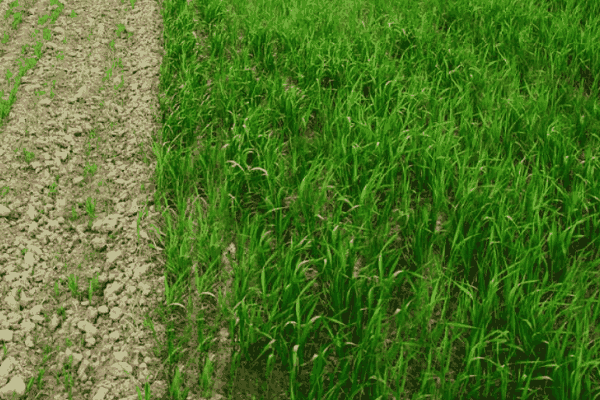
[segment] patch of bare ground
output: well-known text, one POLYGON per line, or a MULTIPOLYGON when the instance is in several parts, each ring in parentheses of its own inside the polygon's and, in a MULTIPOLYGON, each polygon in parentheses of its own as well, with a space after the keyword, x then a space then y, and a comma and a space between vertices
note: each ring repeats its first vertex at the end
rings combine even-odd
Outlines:
POLYGON ((0 3, 0 92, 0 264, 0 398, 59 399, 136 399, 148 381, 153 399, 166 398, 168 376, 160 354, 165 355, 165 329, 155 311, 165 302, 163 241, 165 221, 154 205, 156 157, 151 144, 160 130, 157 118, 159 73, 162 60, 162 24, 159 4, 154 0, 87 0, 68 1, 36 0, 0 3))

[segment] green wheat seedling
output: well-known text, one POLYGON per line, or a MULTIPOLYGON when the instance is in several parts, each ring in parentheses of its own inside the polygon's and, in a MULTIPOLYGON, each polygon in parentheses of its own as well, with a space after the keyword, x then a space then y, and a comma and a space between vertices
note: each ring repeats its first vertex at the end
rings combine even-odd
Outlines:
POLYGON ((74 221, 78 219, 78 217, 79 217, 77 212, 75 206, 72 206, 71 217, 70 217, 72 221, 74 221))
MULTIPOLYGON (((26 148, 23 148, 22 151, 22 156, 26 163, 29 164, 35 157, 34 153, 32 152, 27 151, 26 148)), ((19 150, 18 149, 13 151, 15 151, 16 154, 19 150)))
POLYGON ((91 198, 92 197, 88 197, 86 200, 86 210, 90 219, 89 221, 89 225, 91 226, 95 218, 95 214, 96 200, 91 198))
POLYGON ((88 163, 85 168, 84 171, 84 178, 88 176, 94 176, 97 170, 97 166, 95 163, 91 164, 88 163))
POLYGON ((79 292, 78 287, 78 277, 73 275, 71 273, 68 279, 68 286, 73 296, 77 296, 79 292))

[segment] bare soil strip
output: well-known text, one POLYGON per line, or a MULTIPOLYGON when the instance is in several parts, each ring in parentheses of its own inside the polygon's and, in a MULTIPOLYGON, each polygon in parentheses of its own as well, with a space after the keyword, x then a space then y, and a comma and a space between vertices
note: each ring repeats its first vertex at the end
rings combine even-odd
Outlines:
POLYGON ((160 6, 155 0, 137 0, 132 8, 130 0, 33 0, 17 2, 0 2, 0 91, 3 91, 0 106, 0 342, 0 397, 9 399, 14 391, 18 398, 137 399, 137 389, 149 382, 153 398, 164 398, 167 388, 165 373, 156 344, 165 344, 165 333, 154 314, 165 298, 164 267, 161 244, 165 224, 154 206, 156 160, 150 144, 160 128, 156 122, 157 96, 163 45, 160 6))

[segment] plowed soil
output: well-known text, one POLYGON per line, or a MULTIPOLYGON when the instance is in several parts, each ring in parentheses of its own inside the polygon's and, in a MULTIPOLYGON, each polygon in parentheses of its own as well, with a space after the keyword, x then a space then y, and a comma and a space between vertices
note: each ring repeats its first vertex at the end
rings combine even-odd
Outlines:
POLYGON ((159 75, 163 50, 160 6, 156 0, 136 0, 134 5, 128 0, 34 0, 15 2, 4 0, 0 5, 0 259, 0 361, 0 397, 9 399, 14 391, 18 398, 84 399, 137 399, 137 388, 149 381, 153 398, 165 398, 166 387, 162 365, 155 351, 156 344, 165 342, 164 326, 147 323, 159 302, 164 301, 164 261, 161 244, 164 222, 153 207, 155 160, 151 144, 159 129, 156 117, 159 75))

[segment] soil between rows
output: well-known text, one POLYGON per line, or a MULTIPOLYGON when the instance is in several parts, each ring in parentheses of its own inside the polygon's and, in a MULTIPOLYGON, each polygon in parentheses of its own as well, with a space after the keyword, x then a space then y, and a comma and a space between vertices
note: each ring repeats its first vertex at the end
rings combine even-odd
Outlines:
POLYGON ((161 129, 157 119, 159 75, 163 50, 160 5, 154 0, 137 0, 133 8, 129 0, 24 1, 4 17, 16 3, 0 2, 0 56, 2 107, 7 107, 0 131, 0 341, 5 349, 0 355, 0 397, 9 399, 14 390, 18 398, 137 399, 137 388, 144 392, 144 383, 149 382, 153 398, 163 398, 168 390, 160 345, 166 344, 165 329, 156 316, 156 308, 165 301, 163 241, 165 220, 154 207, 156 158, 151 143, 161 129), (15 24, 17 12, 22 22, 15 24), (44 372, 38 384, 41 368, 44 372))

